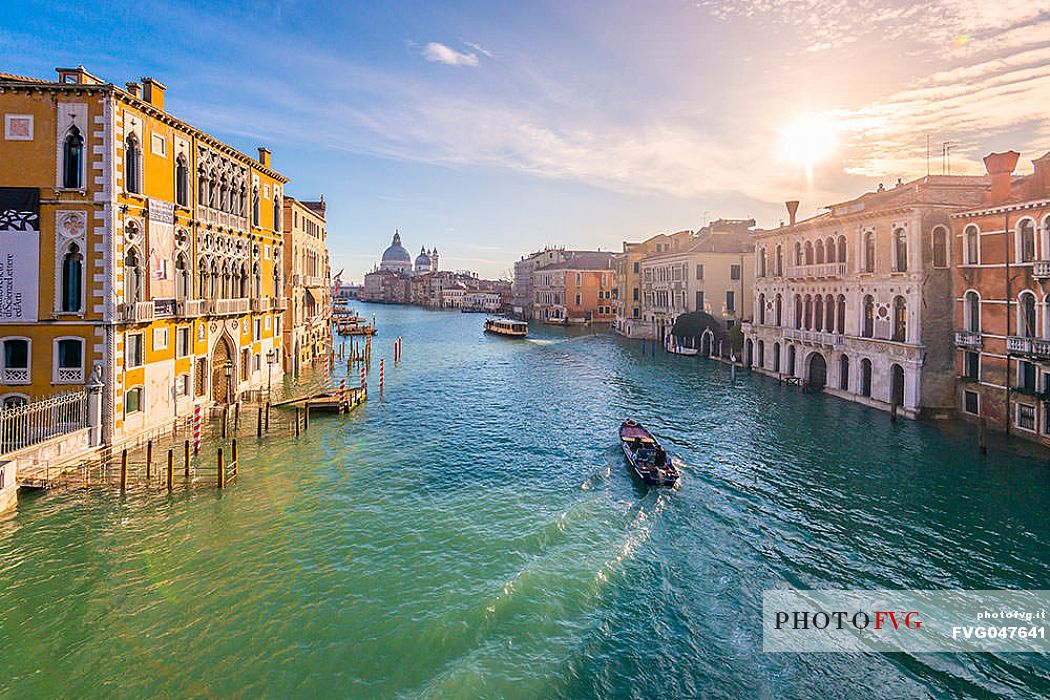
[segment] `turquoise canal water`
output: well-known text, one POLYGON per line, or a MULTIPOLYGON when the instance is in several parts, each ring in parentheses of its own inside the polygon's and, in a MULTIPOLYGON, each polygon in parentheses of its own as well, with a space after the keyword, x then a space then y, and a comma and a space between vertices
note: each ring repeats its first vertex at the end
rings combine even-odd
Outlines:
POLYGON ((638 342, 536 326, 527 342, 484 336, 481 316, 397 307, 365 307, 380 323, 375 356, 390 358, 393 337, 404 336, 404 363, 388 367, 385 396, 346 419, 317 417, 304 437, 242 445, 242 474, 227 491, 157 492, 68 491, 23 499, 16 513, 0 521, 0 648, 3 652, 0 694, 12 697, 506 697, 510 698, 1031 697, 1050 695, 1050 658, 1025 655, 792 655, 761 652, 761 591, 774 587, 1050 588, 1050 471, 1045 454, 1020 451, 978 457, 973 435, 962 429, 903 421, 829 397, 807 396, 758 376, 741 375, 731 384, 728 368, 705 360, 641 354, 638 342), (684 477, 679 491, 649 491, 632 480, 617 449, 616 427, 629 414, 653 427, 681 462, 684 477))

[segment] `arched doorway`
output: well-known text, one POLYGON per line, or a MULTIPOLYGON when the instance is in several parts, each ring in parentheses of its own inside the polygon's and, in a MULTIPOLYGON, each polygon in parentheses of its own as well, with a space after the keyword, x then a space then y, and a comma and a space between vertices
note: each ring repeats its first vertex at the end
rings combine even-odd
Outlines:
MULTIPOLYGON (((220 404, 229 403, 231 394, 230 379, 227 378, 226 369, 227 364, 231 364, 231 370, 236 370, 233 366, 234 358, 233 346, 228 336, 224 334, 217 342, 213 350, 211 363, 212 397, 213 402, 220 404)), ((230 371, 230 378, 235 377, 235 371, 230 371)))
POLYGON ((745 366, 750 368, 753 363, 753 342, 751 339, 747 339, 745 343, 745 356, 744 360, 745 366))
POLYGON ((905 389, 904 385, 905 381, 904 369, 901 365, 894 363, 891 367, 891 405, 903 406, 905 389))
POLYGON ((823 390, 826 384, 827 372, 826 362, 823 356, 818 352, 813 352, 810 356, 808 371, 808 383, 809 387, 815 390, 823 390))
POLYGON ((714 336, 709 329, 705 329, 705 330, 701 337, 701 354, 705 357, 710 357, 712 353, 714 336))
POLYGON ((296 339, 294 348, 294 352, 292 360, 293 368, 293 377, 298 378, 300 374, 301 360, 301 349, 299 340, 296 339))
POLYGON ((849 390, 849 373, 850 369, 849 364, 849 358, 844 354, 840 357, 839 366, 839 388, 842 390, 849 390))
POLYGON ((796 357, 795 346, 789 344, 787 347, 787 367, 786 367, 788 376, 792 377, 796 376, 796 357))

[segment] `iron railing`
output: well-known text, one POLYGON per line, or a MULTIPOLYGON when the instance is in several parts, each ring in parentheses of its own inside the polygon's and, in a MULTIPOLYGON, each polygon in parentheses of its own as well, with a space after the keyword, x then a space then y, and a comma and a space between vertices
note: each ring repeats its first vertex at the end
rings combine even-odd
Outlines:
POLYGON ((81 390, 57 395, 29 403, 0 410, 0 454, 4 454, 43 442, 57 436, 62 435, 88 427, 88 392, 81 390))

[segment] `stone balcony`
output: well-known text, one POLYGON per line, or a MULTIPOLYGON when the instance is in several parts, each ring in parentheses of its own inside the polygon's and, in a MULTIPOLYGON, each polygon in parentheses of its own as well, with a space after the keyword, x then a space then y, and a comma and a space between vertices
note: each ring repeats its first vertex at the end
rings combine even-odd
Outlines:
POLYGON ((1050 358, 1050 339, 1035 338, 1016 336, 1009 336, 1007 339, 1007 353, 1017 355, 1024 355, 1037 358, 1050 358))
POLYGON ((275 299, 274 309, 279 310, 286 310, 288 307, 288 297, 283 297, 283 296, 275 299))
POLYGON ((190 300, 180 300, 177 305, 177 315, 183 318, 195 318, 203 315, 205 311, 206 300, 202 299, 194 299, 190 300))
POLYGON ((128 323, 148 322, 153 320, 155 316, 153 301, 141 301, 132 303, 125 303, 121 305, 120 314, 121 320, 128 323))
POLYGON ((983 345, 983 337, 980 332, 961 330, 954 331, 954 342, 957 347, 967 349, 980 349, 983 345))
POLYGON ((304 286, 309 287, 321 287, 325 286, 324 278, 320 276, 303 276, 303 282, 304 286))
POLYGON ((272 302, 270 297, 266 296, 267 297, 261 297, 251 298, 251 310, 256 313, 269 312, 272 306, 272 302))
POLYGON ((844 343, 844 336, 839 334, 820 331, 790 328, 784 328, 783 335, 784 339, 794 340, 805 343, 833 348, 841 347, 844 343))
POLYGON ((1032 272, 1033 276, 1038 279, 1050 279, 1050 261, 1045 260, 1041 261, 1036 261, 1033 263, 1032 272))
POLYGON ((828 263, 814 264, 795 266, 788 266, 786 269, 786 277, 800 279, 806 279, 837 278, 845 276, 847 271, 847 265, 843 262, 830 262, 828 263))
POLYGON ((203 223, 215 226, 243 230, 248 230, 248 222, 247 217, 240 216, 201 205, 197 206, 197 218, 203 223))
POLYGON ((213 299, 205 300, 205 313, 209 315, 238 315, 248 313, 250 304, 250 298, 233 298, 231 299, 213 299))

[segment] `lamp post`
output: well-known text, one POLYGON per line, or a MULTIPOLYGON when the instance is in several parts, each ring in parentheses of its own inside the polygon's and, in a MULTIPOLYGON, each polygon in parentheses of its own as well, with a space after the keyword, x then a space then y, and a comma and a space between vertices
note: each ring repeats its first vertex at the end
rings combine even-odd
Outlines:
POLYGON ((277 353, 275 349, 271 348, 267 353, 268 375, 267 401, 271 401, 272 381, 272 369, 277 360, 277 353))
POLYGON ((223 370, 227 383, 227 403, 232 403, 233 390, 232 381, 232 377, 234 365, 232 361, 228 359, 223 366, 223 370))

